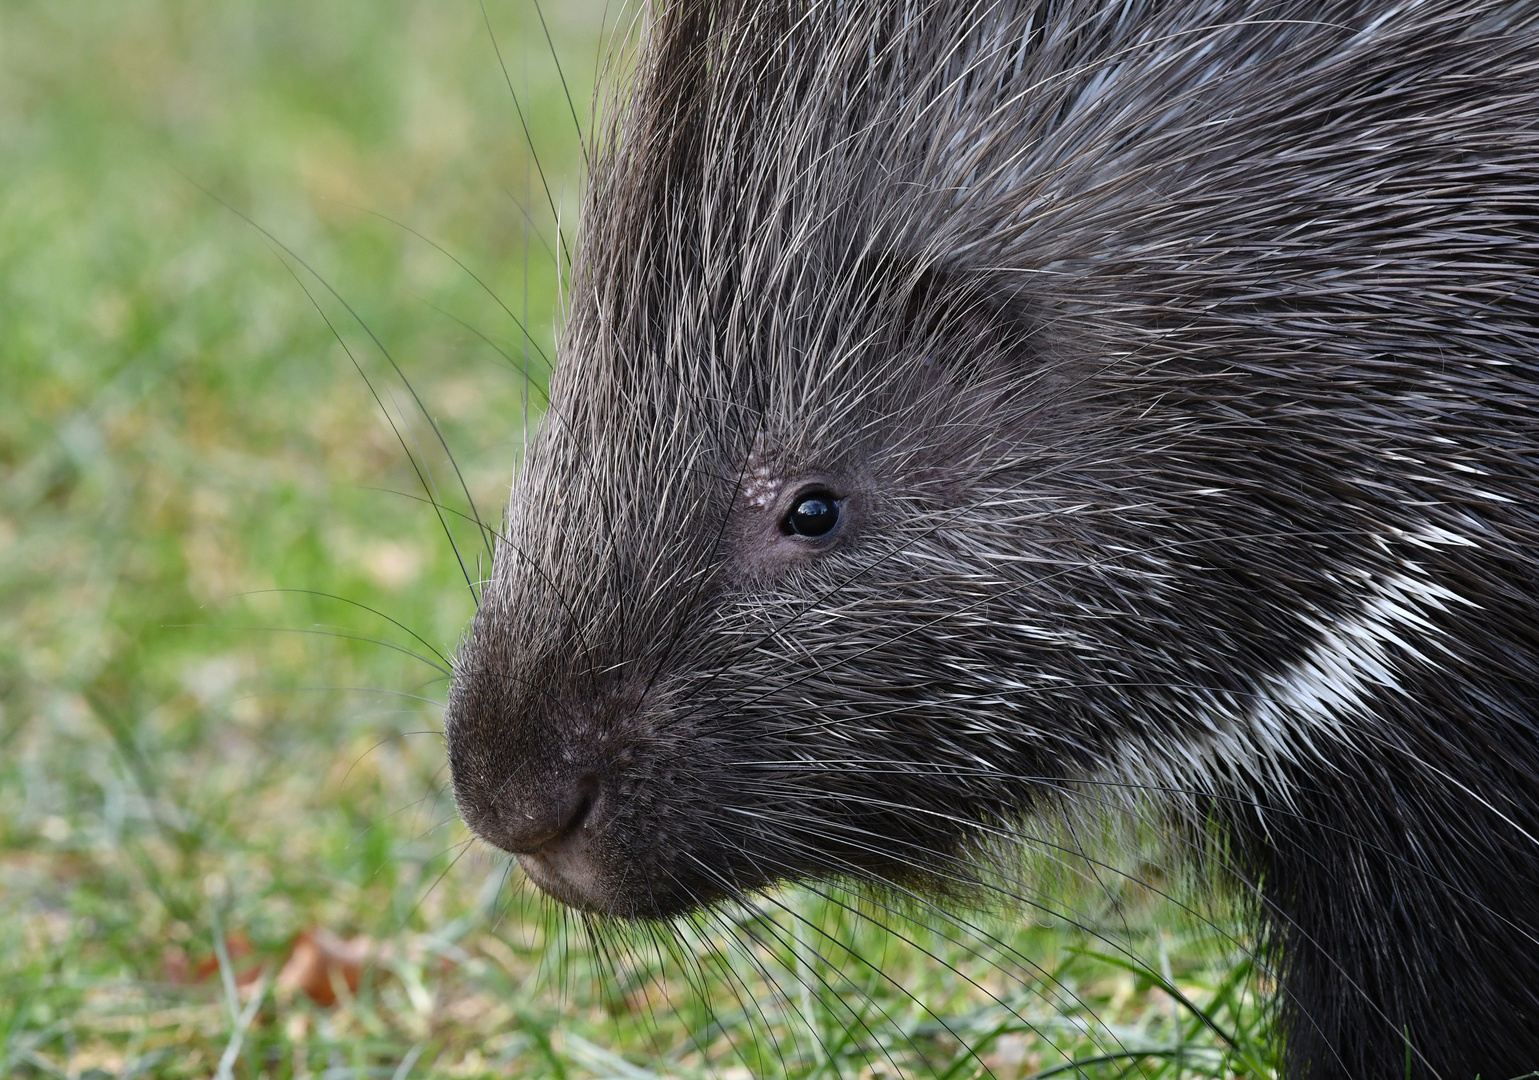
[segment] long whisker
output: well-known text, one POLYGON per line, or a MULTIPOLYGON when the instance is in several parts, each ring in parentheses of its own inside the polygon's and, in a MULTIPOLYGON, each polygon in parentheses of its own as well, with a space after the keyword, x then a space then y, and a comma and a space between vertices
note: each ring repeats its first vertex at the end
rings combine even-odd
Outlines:
MULTIPOLYGON (((480 6, 487 32, 512 101, 525 139, 526 148, 539 176, 553 218, 559 219, 559 213, 533 141, 523 106, 515 89, 488 13, 483 0, 480 6)), ((558 238, 566 262, 570 265, 572 255, 558 230, 558 238)))

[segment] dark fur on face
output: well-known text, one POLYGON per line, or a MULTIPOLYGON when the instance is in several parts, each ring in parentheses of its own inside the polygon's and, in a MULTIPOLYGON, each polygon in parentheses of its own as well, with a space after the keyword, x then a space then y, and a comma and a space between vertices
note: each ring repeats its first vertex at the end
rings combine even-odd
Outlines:
POLYGON ((1073 804, 1086 783, 1160 801, 1173 831, 1218 825, 1280 970, 1289 1077, 1403 1076, 1409 1039, 1415 1076, 1507 1076, 1539 1066, 1539 563, 1539 9, 1527 2, 1267 2, 676 2, 658 9, 635 77, 595 158, 552 405, 517 481, 505 540, 456 671, 446 728, 457 800, 467 822, 559 899, 597 913, 663 917, 790 879, 828 876, 945 886, 980 835, 1073 804), (797 534, 791 516, 808 497, 834 505, 838 523, 818 537, 797 534))

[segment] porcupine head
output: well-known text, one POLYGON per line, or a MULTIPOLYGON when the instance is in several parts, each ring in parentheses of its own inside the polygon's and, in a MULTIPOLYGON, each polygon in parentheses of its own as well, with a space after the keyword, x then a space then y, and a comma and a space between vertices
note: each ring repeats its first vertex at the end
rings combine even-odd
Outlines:
POLYGON ((953 871, 953 855, 972 837, 1025 811, 1059 779, 1093 769, 1128 734, 1124 682, 1210 684, 1169 648, 1177 611, 1129 626, 1133 606, 1203 603, 1169 591, 1177 573, 1161 545, 1193 530, 1189 478, 1154 460, 1172 420, 1147 412, 1161 390, 1109 384, 1107 370, 1151 341, 1146 327, 1119 326, 1128 270, 1090 268, 1085 232, 1069 232, 1054 203, 1095 180, 1074 164, 1076 133, 1060 130, 1061 92, 1024 110, 1008 99, 1047 71, 991 43, 1021 19, 975 25, 971 51, 948 54, 941 26, 918 32, 880 10, 852 20, 819 8, 818 49, 784 55, 775 43, 792 31, 789 8, 664 7, 636 85, 597 155, 574 259, 572 301, 547 415, 518 476, 505 540, 457 669, 447 728, 456 799, 474 831, 518 857, 540 888, 585 910, 663 916, 790 877, 852 874, 886 880, 953 871))

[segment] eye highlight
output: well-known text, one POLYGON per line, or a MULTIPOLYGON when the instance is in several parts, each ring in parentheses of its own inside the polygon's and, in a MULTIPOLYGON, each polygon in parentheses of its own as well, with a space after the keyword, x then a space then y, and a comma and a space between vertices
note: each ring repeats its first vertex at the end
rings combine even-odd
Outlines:
POLYGON ((813 490, 799 496, 782 524, 782 529, 786 534, 813 538, 822 537, 830 532, 839 521, 839 501, 830 493, 824 490, 813 490))

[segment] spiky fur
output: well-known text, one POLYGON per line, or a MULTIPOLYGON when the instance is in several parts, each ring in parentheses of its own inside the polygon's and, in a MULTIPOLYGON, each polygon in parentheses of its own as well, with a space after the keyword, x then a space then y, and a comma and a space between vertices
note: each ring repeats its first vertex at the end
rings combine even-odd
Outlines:
POLYGON ((1502 1077, 1539 1067, 1539 357, 1539 8, 1525 0, 1220 0, 1026 3, 676 0, 655 11, 638 70, 594 161, 552 407, 522 469, 495 569, 458 664, 446 726, 456 794, 468 823, 495 844, 586 776, 599 783, 595 834, 562 898, 616 915, 661 916, 791 878, 828 874, 945 885, 978 835, 1120 789, 1161 805, 1173 837, 1218 828, 1232 878, 1251 895, 1278 967, 1289 1080, 1413 1076, 1502 1077), (812 482, 846 499, 838 538, 816 549, 773 532, 789 494, 812 482))

